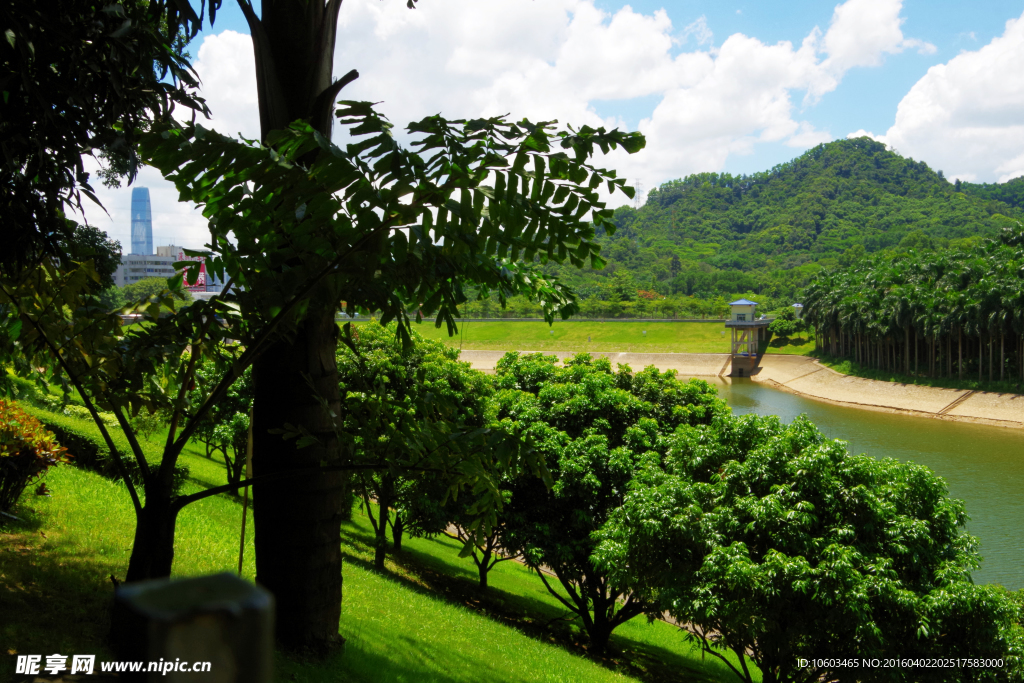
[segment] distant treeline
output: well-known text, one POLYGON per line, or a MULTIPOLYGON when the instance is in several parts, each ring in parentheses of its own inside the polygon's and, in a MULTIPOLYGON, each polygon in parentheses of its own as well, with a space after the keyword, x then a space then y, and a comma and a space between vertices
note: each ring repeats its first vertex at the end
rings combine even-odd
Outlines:
POLYGON ((1017 228, 1005 230, 998 238, 950 250, 869 257, 850 269, 831 269, 821 272, 808 287, 804 303, 805 318, 819 329, 818 339, 825 352, 879 369, 932 376, 995 380, 1024 379, 1024 230, 1017 228))
MULTIPOLYGON (((757 313, 766 313, 789 306, 792 302, 757 295, 750 291, 709 298, 701 298, 679 294, 665 296, 646 290, 640 290, 631 301, 619 298, 604 299, 594 296, 580 300, 580 313, 575 317, 594 319, 664 318, 673 319, 722 319, 728 317, 730 311, 728 302, 738 299, 755 297, 760 306, 757 313)), ((536 303, 524 297, 512 297, 504 309, 493 299, 471 302, 460 308, 463 317, 476 318, 528 318, 543 317, 543 311, 536 303)))

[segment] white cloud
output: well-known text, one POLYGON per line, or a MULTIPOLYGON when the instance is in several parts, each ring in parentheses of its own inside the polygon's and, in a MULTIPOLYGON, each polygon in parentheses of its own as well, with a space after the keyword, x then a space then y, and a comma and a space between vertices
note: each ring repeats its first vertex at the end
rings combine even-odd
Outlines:
POLYGON ((831 24, 822 41, 824 51, 829 55, 822 66, 839 74, 853 67, 874 66, 880 65, 886 54, 896 54, 908 49, 916 49, 923 54, 933 54, 936 50, 935 46, 921 40, 904 38, 901 28, 903 20, 899 15, 902 8, 902 0, 849 0, 835 8, 831 24))
POLYGON ((1001 182, 1024 174, 1024 120, 1020 117, 1024 106, 1024 73, 1020 68, 1024 55, 1024 18, 1008 21, 1003 34, 978 50, 962 53, 946 63, 934 66, 915 84, 899 104, 894 124, 884 136, 885 141, 902 154, 927 161, 933 168, 944 170, 947 177, 973 181, 1001 182))
POLYGON ((213 115, 211 120, 202 122, 205 126, 213 128, 224 134, 236 136, 241 135, 250 139, 258 139, 260 135, 257 92, 252 41, 250 36, 229 30, 205 38, 200 48, 194 67, 202 80, 202 92, 213 115))
POLYGON ((846 135, 847 139, 853 139, 861 137, 868 137, 874 140, 885 143, 886 141, 885 137, 873 133, 864 129, 860 129, 846 135))
POLYGON ((643 177, 648 186, 697 171, 721 170, 731 154, 749 154, 759 142, 781 142, 800 149, 832 138, 800 118, 793 98, 807 94, 811 101, 836 88, 848 68, 880 64, 885 56, 910 48, 935 49, 902 35, 899 0, 850 0, 837 8, 826 33, 814 28, 797 46, 787 41, 771 45, 741 33, 727 37, 718 48, 708 44, 714 34, 703 16, 675 34, 667 14, 641 15, 627 5, 611 15, 596 8, 590 0, 551 0, 541 3, 501 0, 485 3, 461 0, 423 4, 411 13, 399 3, 350 0, 342 11, 336 71, 358 68, 362 76, 344 95, 383 102, 382 109, 397 123, 439 112, 452 117, 503 114, 610 126, 622 123, 615 117, 600 117, 601 103, 654 95, 661 101, 638 127, 648 138, 647 149, 631 158, 619 153, 604 162, 621 170, 627 177, 643 177), (687 50, 674 54, 673 42, 687 50))
MULTIPOLYGON (((199 49, 194 66, 202 81, 202 92, 213 115, 212 119, 197 118, 202 125, 230 135, 241 135, 251 139, 259 138, 260 130, 252 44, 249 36, 230 31, 206 37, 199 49)), ((193 204, 179 202, 176 189, 154 169, 145 167, 132 187, 149 187, 153 217, 154 246, 170 244, 199 248, 208 241, 207 222, 193 204)), ((131 188, 109 189, 102 186, 94 175, 94 188, 106 212, 91 202, 83 201, 86 219, 121 242, 124 254, 130 250, 130 220, 131 188)), ((94 159, 86 159, 87 170, 94 173, 100 167, 94 159)), ((175 114, 182 119, 191 119, 191 110, 179 108, 175 114)))
MULTIPOLYGON (((832 138, 800 117, 794 97, 810 102, 836 88, 848 68, 880 64, 885 55, 927 45, 903 37, 900 0, 850 0, 837 7, 826 33, 816 27, 797 44, 785 41, 772 45, 750 36, 734 33, 715 47, 711 28, 703 15, 677 31, 665 10, 644 15, 626 5, 612 14, 601 10, 590 0, 438 0, 409 11, 402 2, 348 0, 341 9, 334 69, 337 75, 356 67, 361 77, 341 93, 342 98, 372 100, 401 129, 407 122, 440 112, 452 118, 503 114, 582 125, 624 126, 613 103, 652 97, 659 102, 638 127, 648 138, 647 150, 631 157, 619 152, 597 163, 615 167, 628 178, 642 178, 647 187, 694 172, 723 170, 729 155, 751 153, 760 142, 778 142, 802 149, 832 138)), ((259 127, 252 49, 250 37, 227 31, 204 38, 195 66, 214 117, 210 125, 224 133, 258 137, 259 127)), ((173 192, 157 179, 142 177, 154 190, 154 210, 181 221, 182 234, 201 235, 204 224, 194 211, 163 208, 173 192)), ((127 235, 127 211, 111 211, 123 234, 127 235)), ((127 205, 128 190, 121 190, 110 206, 127 205)))
POLYGON ((704 45, 712 42, 713 38, 713 33, 707 23, 706 16, 703 15, 683 29, 680 41, 686 43, 691 36, 694 38, 697 45, 704 45))

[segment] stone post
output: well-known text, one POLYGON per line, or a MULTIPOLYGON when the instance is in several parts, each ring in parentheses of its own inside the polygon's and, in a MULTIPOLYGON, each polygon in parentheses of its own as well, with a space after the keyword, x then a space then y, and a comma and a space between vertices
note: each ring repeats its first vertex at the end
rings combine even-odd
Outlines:
POLYGON ((267 590, 226 573, 184 579, 143 581, 119 586, 116 595, 117 608, 130 617, 132 638, 119 658, 144 662, 143 671, 139 676, 121 677, 131 680, 173 683, 270 683, 272 679, 274 618, 273 599, 267 590), (209 661, 208 671, 181 670, 186 664, 191 667, 209 661))

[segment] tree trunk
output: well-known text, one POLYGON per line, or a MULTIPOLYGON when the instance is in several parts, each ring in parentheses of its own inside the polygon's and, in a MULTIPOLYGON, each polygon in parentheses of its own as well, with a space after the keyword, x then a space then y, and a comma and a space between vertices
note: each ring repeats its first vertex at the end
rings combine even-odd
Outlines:
POLYGON ((364 495, 367 512, 375 533, 374 568, 378 571, 384 571, 387 551, 387 531, 390 521, 390 509, 393 502, 394 484, 389 474, 385 473, 382 477, 380 486, 375 491, 378 513, 375 523, 372 514, 369 501, 364 495))
POLYGON ((1000 332, 1000 361, 1001 359, 999 378, 1001 382, 1004 381, 1005 361, 1005 335, 1003 329, 1000 332))
MULTIPOLYGON (((169 483, 161 492, 159 484, 150 483, 146 488, 146 503, 137 515, 134 540, 125 582, 131 582, 170 577, 174 554, 174 540, 177 510, 171 506, 169 483)), ((135 618, 125 610, 123 603, 115 602, 111 616, 110 637, 112 648, 120 659, 135 659, 142 650, 135 618)))
POLYGON ((951 335, 947 335, 947 356, 946 360, 947 370, 947 377, 952 377, 952 342, 951 335))
POLYGON ((910 372, 910 329, 908 325, 905 329, 904 361, 904 373, 909 376, 910 372))
MULTIPOLYGON (((490 566, 490 559, 493 553, 489 550, 484 550, 482 553, 482 557, 476 562, 478 569, 479 582, 478 586, 479 590, 483 591, 487 589, 488 585, 488 577, 490 566)), ((473 559, 476 559, 475 554, 473 559)))
POLYGON ((404 529, 404 518, 400 513, 396 513, 395 518, 392 524, 393 545, 395 553, 402 550, 402 541, 404 529))
POLYGON ((177 511, 170 506, 170 492, 160 495, 147 487, 146 502, 138 516, 132 551, 125 581, 131 582, 159 578, 170 577, 174 554, 174 540, 177 511))
POLYGON ((591 626, 588 630, 588 634, 590 642, 590 651, 594 654, 603 655, 607 650, 608 645, 614 626, 607 617, 607 609, 595 609, 593 622, 591 626))
MULTIPOLYGON (((347 478, 341 472, 313 472, 255 485, 253 490, 256 581, 274 593, 276 604, 278 642, 287 647, 302 647, 322 652, 337 643, 342 589, 341 574, 340 525, 347 478)), ((320 467, 321 462, 334 460, 338 452, 331 417, 313 395, 306 378, 335 414, 341 414, 335 353, 337 332, 332 309, 307 318, 293 339, 272 344, 254 364, 253 469, 255 477, 320 467), (295 439, 286 440, 269 430, 283 429, 286 423, 304 426, 321 443, 297 449, 295 439)))
POLYGON ((385 571, 385 563, 387 551, 387 544, 386 531, 388 519, 390 512, 385 508, 379 508, 379 513, 378 518, 379 526, 376 533, 374 559, 374 569, 379 572, 385 571))
MULTIPOLYGON (((275 595, 278 642, 285 646, 324 650, 339 642, 338 629, 342 595, 340 521, 350 512, 344 509, 348 478, 340 472, 288 477, 280 482, 260 484, 253 490, 257 581, 275 595)), ((333 319, 337 302, 321 301, 311 306, 309 315, 292 339, 272 344, 254 365, 253 464, 255 476, 308 468, 336 459, 338 450, 329 415, 311 395, 309 381, 335 414, 341 414, 335 356, 338 331, 333 319), (303 428, 321 440, 321 444, 300 449, 271 431, 287 424, 303 428)), ((248 0, 239 0, 253 40, 262 139, 301 118, 329 139, 331 135, 333 105, 342 86, 358 76, 354 71, 335 83, 332 76, 336 31, 341 0, 298 3, 287 0, 263 0, 259 19, 248 0)))
POLYGON ((962 328, 958 328, 958 379, 963 380, 963 341, 962 328))
MULTIPOLYGON (((242 480, 242 474, 245 464, 245 459, 243 454, 237 449, 232 447, 234 458, 229 457, 227 446, 222 450, 224 457, 227 476, 227 484, 236 485, 242 480)), ((231 492, 236 497, 240 495, 237 488, 231 492)))

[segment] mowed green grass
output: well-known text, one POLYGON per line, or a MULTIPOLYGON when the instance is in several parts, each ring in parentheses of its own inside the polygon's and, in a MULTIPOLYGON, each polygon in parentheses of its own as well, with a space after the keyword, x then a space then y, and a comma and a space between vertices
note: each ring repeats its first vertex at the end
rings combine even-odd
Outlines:
POLYGON ((766 353, 771 354, 798 355, 812 355, 815 349, 815 342, 813 334, 805 334, 801 336, 788 339, 782 339, 774 338, 768 342, 766 353))
MULTIPOLYGON (((576 649, 585 650, 586 640, 579 624, 546 588, 534 573, 518 562, 507 561, 497 564, 488 575, 488 589, 482 593, 478 590, 478 572, 471 558, 459 558, 462 543, 442 535, 434 538, 405 538, 401 553, 389 553, 385 566, 395 579, 414 588, 448 596, 450 600, 474 606, 474 610, 541 639, 576 643, 576 649)), ((688 644, 682 631, 669 623, 638 617, 617 628, 611 638, 612 652, 608 664, 648 680, 708 682, 732 680, 734 676, 723 663, 710 656, 703 661, 699 652, 688 644)), ((343 540, 348 558, 346 573, 347 578, 354 564, 368 567, 373 561, 373 535, 368 518, 357 508, 353 521, 343 526, 343 540)), ((553 675, 551 681, 590 680, 553 675)), ((567 598, 555 578, 549 578, 549 583, 567 598)), ((755 673, 755 680, 761 680, 754 664, 748 659, 747 664, 755 673)), ((506 680, 499 677, 483 676, 480 680, 506 680)), ((736 657, 727 652, 728 659, 735 664, 736 657)), ((409 615, 393 615, 398 619, 408 619, 409 615)), ((347 634, 343 614, 342 633, 347 634)), ((375 604, 368 599, 359 605, 375 604)))
POLYGON ((453 337, 448 336, 447 326, 437 329, 431 321, 413 325, 414 329, 426 338, 439 339, 458 348, 477 350, 591 352, 700 353, 729 353, 730 334, 722 322, 637 322, 559 321, 550 326, 543 322, 487 321, 460 322, 458 333, 453 337))
MULTIPOLYGON (((340 631, 347 640, 345 648, 325 661, 311 662, 278 653, 276 680, 305 682, 336 681, 396 682, 565 681, 693 680, 726 681, 732 676, 713 658, 704 663, 675 627, 638 618, 620 628, 613 637, 621 658, 600 664, 586 657, 582 646, 570 651, 563 646, 579 629, 567 620, 559 637, 547 636, 548 621, 565 615, 535 576, 519 565, 503 562, 492 575, 492 588, 483 602, 475 598, 475 570, 469 559, 458 559, 458 545, 447 539, 407 539, 405 550, 390 561, 384 575, 371 570, 370 523, 360 514, 344 528, 344 600, 340 631)), ((101 660, 113 658, 105 644, 113 586, 109 576, 125 577, 135 519, 124 486, 71 466, 59 466, 45 476, 52 497, 37 496, 30 488, 14 511, 23 522, 3 521, 0 528, 0 637, 6 653, 96 653, 101 660)), ((186 507, 178 518, 174 575, 183 576, 237 570, 241 500, 223 494, 186 507)), ((192 472, 187 492, 224 482, 223 464, 203 458, 195 448, 182 457, 192 472)), ((254 579, 251 517, 247 532, 243 578, 254 579)), ((0 681, 13 680, 13 657, 4 657, 0 681)))
MULTIPOLYGON (((445 325, 438 329, 430 321, 413 326, 425 338, 439 339, 454 347, 469 350, 535 351, 552 352, 630 352, 653 353, 728 353, 731 334, 721 322, 682 322, 648 323, 632 321, 610 322, 584 321, 559 321, 550 326, 542 322, 498 321, 460 322, 458 334, 450 338, 445 325)), ((785 340, 772 339, 765 351, 771 354, 808 355, 815 350, 813 335, 785 340)))

